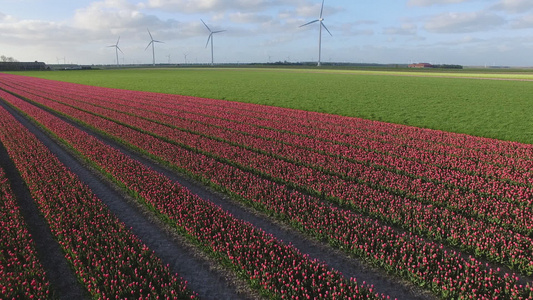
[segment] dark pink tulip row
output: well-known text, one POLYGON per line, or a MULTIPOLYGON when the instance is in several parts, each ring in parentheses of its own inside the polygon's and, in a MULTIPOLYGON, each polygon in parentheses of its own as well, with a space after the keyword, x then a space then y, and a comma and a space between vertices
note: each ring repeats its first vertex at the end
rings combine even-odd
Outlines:
MULTIPOLYGON (((434 154, 436 151, 425 153, 411 149, 418 141, 411 142, 408 146, 405 141, 394 139, 392 135, 386 136, 382 134, 376 137, 368 136, 366 141, 361 139, 362 134, 358 133, 352 144, 346 145, 346 141, 354 138, 354 134, 349 134, 341 132, 336 133, 307 127, 299 128, 288 122, 282 122, 283 127, 278 127, 279 130, 305 130, 297 133, 307 135, 317 133, 319 138, 328 139, 324 134, 332 136, 333 141, 321 141, 319 152, 325 151, 329 156, 342 157, 341 162, 345 165, 352 160, 358 163, 370 164, 375 167, 388 169, 392 168, 391 172, 405 172, 410 178, 414 176, 415 180, 411 180, 411 186, 418 184, 430 185, 434 181, 449 186, 452 191, 457 187, 458 191, 470 191, 474 190, 478 198, 485 196, 503 198, 510 202, 525 201, 524 205, 518 202, 517 205, 526 206, 526 209, 514 208, 514 204, 510 205, 505 203, 494 205, 502 207, 500 216, 490 216, 489 219, 496 219, 512 229, 518 227, 519 232, 527 234, 531 232, 531 224, 513 225, 514 216, 507 216, 506 211, 520 215, 527 214, 517 219, 526 222, 533 219, 527 215, 533 203, 531 202, 532 188, 511 185, 507 182, 496 181, 459 171, 453 171, 457 166, 457 157, 446 155, 441 157, 434 154), (406 159, 398 157, 398 153, 415 153, 410 156, 415 159, 406 159), (375 140, 379 139, 388 138, 384 143, 375 140), (436 161, 445 165, 435 165, 436 161), (508 220, 499 220, 506 216, 508 220), (357 145, 356 149, 351 145, 357 145), (362 149, 362 145, 367 145, 362 149), (452 168, 449 172, 448 168, 452 168)), ((88 93, 87 87, 79 86, 81 91, 77 98, 83 97, 84 101, 95 101, 108 104, 110 100, 124 104, 129 103, 128 109, 133 110, 132 106, 139 108, 144 108, 148 102, 139 100, 137 106, 130 98, 137 99, 136 94, 127 93, 128 100, 123 100, 108 93, 88 93)), ((292 134, 288 134, 283 142, 289 141, 301 147, 316 151, 312 146, 316 146, 316 139, 292 134)), ((273 126, 272 120, 258 120, 253 126, 273 126)), ((475 168, 473 172, 477 172, 485 165, 469 160, 464 160, 475 168)), ((318 159, 308 155, 295 155, 297 157, 302 157, 313 163, 318 159)), ((282 145, 282 153, 290 155, 289 146, 282 145)), ((527 182, 531 181, 524 177, 525 172, 519 172, 519 177, 527 182)), ((198 114, 205 112, 205 108, 196 108, 198 114)), ((157 109, 160 105, 158 101, 158 106, 150 105, 150 109, 157 109)), ((261 129, 261 134, 267 132, 266 128, 254 127, 261 129)), ((274 139, 280 135, 279 131, 274 131, 274 139)), ((218 115, 230 115, 219 110, 218 115)), ((225 126, 233 128, 237 126, 233 123, 225 126)), ((76 91, 71 91, 69 95, 76 95, 76 91)), ((415 191, 420 190, 413 186, 411 190, 415 191)), ((271 145, 275 143, 269 140, 267 144, 271 145)), ((239 120, 245 120, 250 121, 250 117, 239 120)), ((174 110, 174 114, 183 112, 174 110)), ((424 150, 430 146, 423 145, 424 150)), ((516 169, 515 165, 508 168, 516 169)), ((484 198, 485 204, 489 199, 484 198)), ((436 191, 431 189, 430 194, 436 191)), ((144 96, 152 94, 140 94, 144 96)), ((188 110, 193 111, 189 106, 188 110)), ((170 112, 165 109, 165 113, 170 112)), ((248 125, 242 123, 238 125, 248 125)), ((493 163, 489 167, 494 167, 493 163)), ((272 138, 266 135, 268 139, 272 138)), ((455 209, 464 209, 460 207, 455 209)))
MULTIPOLYGON (((441 189, 431 181, 418 180, 425 178, 425 174, 433 175, 441 173, 438 177, 440 181, 448 185, 455 180, 448 176, 450 172, 442 170, 434 166, 413 161, 407 161, 373 152, 365 152, 360 149, 355 149, 363 153, 357 155, 358 162, 368 162, 381 167, 398 165, 399 166, 412 165, 409 176, 401 174, 390 174, 394 169, 390 172, 372 169, 360 164, 351 164, 350 161, 333 156, 336 161, 330 162, 333 158, 312 152, 307 149, 299 149, 292 154, 290 145, 280 144, 281 150, 273 154, 278 155, 289 155, 291 160, 302 156, 313 165, 318 161, 317 168, 325 168, 329 170, 347 170, 339 175, 356 177, 360 180, 369 180, 372 185, 382 181, 384 177, 394 177, 395 181, 386 185, 388 187, 403 193, 407 192, 415 197, 422 197, 428 201, 433 201, 441 199, 443 194, 447 201, 442 201, 435 203, 443 206, 443 203, 455 210, 465 212, 475 216, 479 215, 503 225, 507 228, 526 234, 531 233, 533 220, 529 207, 518 207, 514 204, 499 201, 491 202, 489 198, 483 197, 477 194, 471 195, 459 189, 441 189), (366 172, 374 172, 365 177, 365 173, 356 173, 361 167, 366 172), (465 206, 465 202, 474 203, 474 206, 465 206), (414 181, 409 177, 415 176, 414 181), (379 175, 371 175, 377 172, 379 175), (496 210, 492 208, 500 207, 496 210)), ((239 143, 246 142, 252 147, 261 147, 260 142, 270 148, 275 144, 272 140, 268 140, 250 137, 245 138, 239 137, 234 134, 230 137, 225 133, 218 129, 218 137, 239 143)), ((461 182, 473 182, 472 178, 458 172, 451 172, 456 173, 461 182)), ((509 189, 502 186, 495 186, 488 182, 490 189, 500 193, 509 189)), ((530 200, 531 193, 524 188, 519 191, 523 198, 530 200)), ((134 112, 135 108, 120 105, 121 109, 127 108, 129 112, 134 112)), ((209 125, 225 126, 223 124, 219 124, 220 120, 216 120, 209 125)), ((344 153, 349 153, 353 159, 354 153, 349 149, 345 149, 344 153)), ((113 103, 124 102, 122 99, 113 99, 113 103)), ((238 126, 247 125, 233 123, 232 129, 238 126)), ((288 139, 296 140, 299 136, 293 136, 288 139)), ((342 155, 343 152, 337 152, 333 155, 342 155)), ((162 116, 166 119, 172 120, 171 117, 162 116)), ((158 118, 156 114, 152 113, 153 118, 158 118)), ((143 116, 151 113, 144 111, 143 116)), ((311 141, 302 145, 311 145, 311 141)), ((483 194, 484 190, 475 190, 483 194)), ((192 120, 184 120, 190 124, 192 120)), ((103 103, 108 103, 109 97, 103 103)), ((232 124, 225 124, 228 128, 232 124)), ((324 143, 320 143, 321 147, 324 147, 324 143)), ((165 113, 171 113, 165 109, 165 113)), ((197 130, 197 127, 189 130, 197 130)), ((436 158, 430 158, 432 162, 436 158)), ((466 188, 471 189, 472 185, 466 188)), ((181 126, 174 123, 175 126, 181 126)), ((267 149, 272 153, 271 149, 267 149)))
MULTIPOLYGON (((398 136, 405 140, 424 141, 439 145, 448 145, 461 150, 471 151, 475 154, 467 157, 476 160, 485 153, 495 155, 486 159, 489 163, 500 157, 524 157, 531 163, 531 158, 533 154, 533 146, 517 143, 505 142, 459 134, 452 134, 440 131, 419 128, 354 118, 342 117, 319 113, 305 112, 305 118, 302 118, 302 112, 297 110, 215 100, 192 97, 127 91, 121 91, 124 96, 132 100, 147 101, 153 103, 176 106, 191 105, 207 112, 213 109, 218 112, 223 111, 228 111, 240 116, 244 114, 256 118, 268 120, 270 125, 274 121, 282 125, 287 125, 289 130, 295 125, 351 134, 360 135, 363 131, 374 132, 375 136, 386 135, 398 136)), ((34 81, 42 87, 56 88, 58 92, 63 88, 52 81, 28 78, 25 83, 34 81)), ((93 95, 95 91, 92 86, 74 85, 77 91, 82 91, 89 95, 93 95)), ((105 94, 107 89, 97 88, 99 94, 105 94)), ((533 165, 530 165, 525 169, 530 169, 533 165)), ((516 166, 516 162, 509 164, 516 166)))
MULTIPOLYGON (((190 120, 179 120, 189 125, 193 121, 197 123, 190 130, 196 130, 198 121, 223 127, 230 127, 250 134, 245 138, 236 137, 234 132, 231 137, 224 136, 225 133, 218 130, 219 137, 238 143, 244 142, 253 143, 250 147, 283 156, 290 155, 289 159, 306 158, 302 163, 322 168, 337 169, 328 162, 335 159, 346 170, 355 170, 365 168, 371 172, 373 168, 366 168, 366 164, 379 169, 385 169, 390 171, 380 170, 381 176, 389 176, 390 172, 402 173, 394 175, 405 177, 399 190, 405 192, 421 191, 429 189, 426 194, 445 193, 447 198, 455 195, 455 199, 463 199, 463 195, 457 196, 457 193, 474 192, 473 198, 483 198, 472 203, 486 203, 484 208, 480 209, 490 213, 499 212, 499 216, 489 216, 488 219, 495 219, 512 229, 527 234, 531 232, 533 219, 527 215, 532 205, 532 190, 526 187, 509 185, 509 183, 496 181, 477 176, 447 169, 454 166, 438 166, 434 163, 438 161, 448 162, 454 159, 454 155, 440 158, 432 154, 424 154, 425 160, 433 163, 422 163, 418 154, 418 159, 412 160, 397 157, 398 153, 406 152, 406 148, 403 142, 388 141, 384 146, 396 148, 383 150, 387 153, 375 152, 381 146, 374 144, 368 145, 363 149, 333 142, 321 141, 319 151, 327 154, 316 153, 316 139, 290 134, 284 134, 288 137, 283 138, 281 132, 241 123, 233 123, 219 118, 214 120, 205 117, 201 120, 189 116, 193 115, 188 113, 190 120), (490 204, 491 197, 506 197, 510 204, 498 200, 495 204, 490 204), (450 188, 432 189, 428 186, 436 184, 444 184, 450 188), (500 210, 486 210, 487 206, 499 206, 500 210), (249 137, 259 133, 263 135, 259 138, 249 137), (514 225, 512 220, 519 220, 519 225, 514 225), (524 217, 515 219, 514 214, 524 217), (243 127, 253 128, 247 132, 243 127), (280 143, 276 144, 276 139, 280 139, 280 143), (383 155, 388 153, 396 153, 392 155, 383 155), (279 149, 271 149, 277 145, 279 149), (419 185, 423 185, 424 189, 420 189, 419 185), (522 200, 526 202, 513 203, 522 200)), ((93 93, 90 97, 83 97, 84 101, 94 101, 108 105, 109 100, 130 112, 138 111, 139 107, 143 109, 143 115, 148 114, 142 105, 146 104, 135 105, 129 100, 116 99, 111 94, 99 95, 93 93), (129 102, 131 106, 123 106, 129 102)), ((152 104, 149 108, 159 110, 154 119, 161 118, 161 112, 175 116, 182 116, 184 112, 175 110, 159 109, 152 104)), ((465 207, 458 204, 454 206, 452 201, 451 207, 458 210, 464 211, 465 207)), ((361 147, 361 136, 352 144, 361 147)), ((480 210, 472 209, 474 215, 483 214, 480 210)), ((381 182, 380 178, 369 176, 370 180, 381 182)), ((185 125, 180 125, 173 122, 172 125, 180 127, 185 125)), ((220 111, 218 115, 228 114, 220 111)), ((369 138, 369 142, 376 142, 369 138)), ((522 171, 520 178, 524 178, 522 171)), ((347 174, 342 171, 341 175, 347 174)), ((199 108, 197 113, 201 113, 199 108)))
MULTIPOLYGON (((349 133, 367 131, 379 134, 392 135, 411 140, 425 141, 441 145, 448 145, 474 153, 469 157, 474 159, 485 154, 494 154, 496 158, 503 154, 507 157, 523 157, 530 161, 533 154, 533 146, 518 143, 498 141, 491 139, 470 136, 462 134, 452 134, 440 131, 426 129, 366 120, 312 112, 306 113, 296 110, 282 108, 261 106, 252 104, 231 102, 180 96, 179 101, 203 105, 204 112, 212 106, 217 111, 233 111, 240 115, 245 114, 259 118, 277 121, 283 124, 300 124, 314 128, 320 128, 329 131, 337 131, 349 133), (303 119, 302 114, 307 114, 303 119)), ((156 99, 158 104, 164 101, 174 104, 178 98, 174 95, 147 94, 142 97, 156 99)), ((493 157, 486 160, 493 161, 493 157)))
MULTIPOLYGON (((379 141, 378 145, 370 145, 368 149, 380 149, 380 147, 386 147, 381 151, 393 153, 401 153, 407 149, 404 148, 416 148, 416 152, 410 151, 406 154, 413 153, 412 158, 417 159, 421 158, 421 152, 429 151, 431 157, 427 162, 436 162, 433 158, 435 152, 441 154, 442 158, 437 160, 445 167, 457 168, 463 164, 466 164, 462 167, 474 172, 479 172, 484 170, 483 174, 487 174, 493 176, 497 176, 498 172, 504 174, 516 173, 514 177, 503 177, 523 183, 531 182, 524 179, 523 171, 519 172, 516 170, 522 162, 526 163, 521 170, 529 170, 533 165, 533 161, 529 160, 515 160, 508 162, 507 167, 495 166, 494 162, 508 157, 499 152, 492 156, 488 157, 486 161, 480 158, 480 154, 476 152, 476 156, 466 157, 468 159, 458 159, 465 155, 464 148, 458 148, 441 144, 429 143, 423 140, 416 139, 416 137, 403 138, 399 138, 391 134, 376 133, 370 130, 362 131, 357 127, 331 126, 327 127, 324 123, 313 123, 312 129, 302 125, 304 131, 296 131, 300 134, 310 135, 314 137, 317 134, 323 138, 329 138, 338 142, 345 142, 355 136, 360 143, 362 138, 379 141), (389 145, 396 146, 400 146, 390 150, 389 145)), ((209 112, 205 107, 199 107, 199 104, 194 107, 189 106, 185 109, 189 111, 197 110, 200 113, 204 114, 208 113, 217 116, 224 114, 226 118, 241 121, 259 126, 271 127, 281 130, 285 130, 293 132, 299 128, 297 122, 292 122, 286 118, 279 122, 273 122, 272 119, 265 115, 266 120, 260 120, 244 117, 226 112, 226 107, 209 112)), ((174 108, 180 111, 184 109, 182 105, 174 105, 174 108)), ((301 115, 296 118, 299 123, 303 119, 301 115)), ((363 121, 372 125, 378 125, 379 123, 374 124, 369 121, 363 121)), ((312 119, 318 114, 310 113, 312 119)), ((158 101, 157 106, 163 105, 158 101)), ((165 109, 172 106, 165 105, 165 109)), ((360 122, 356 125, 365 125, 360 122)), ((465 149, 473 151, 476 149, 465 149)), ((358 142, 352 145, 359 145, 358 142)), ((528 174, 530 178, 533 174, 528 174)), ((336 117, 341 120, 344 118, 336 117)), ((462 147, 463 143, 459 145, 462 147)))
MULTIPOLYGON (((529 150, 528 154, 522 157, 530 158, 522 162, 527 163, 523 169, 528 171, 533 165, 531 160, 532 148, 518 143, 501 142, 493 140, 446 133, 438 131, 401 126, 352 118, 345 118, 314 113, 307 113, 306 118, 302 118, 302 112, 292 110, 276 108, 265 108, 261 106, 229 102, 225 102, 181 96, 180 97, 156 94, 146 94, 136 93, 142 95, 142 98, 150 100, 143 102, 156 102, 157 106, 174 107, 182 110, 185 105, 187 111, 197 108, 203 113, 218 114, 223 111, 234 111, 233 115, 240 117, 244 114, 267 120, 266 126, 276 126, 276 121, 286 129, 290 131, 294 126, 303 125, 317 129, 359 136, 366 135, 365 131, 374 135, 369 138, 376 138, 384 135, 399 136, 399 139, 395 140, 395 144, 403 144, 407 143, 412 147, 432 150, 443 152, 449 156, 450 153, 462 157, 490 164, 513 155, 519 150, 525 147, 529 150), (483 145, 480 141, 490 146, 497 145, 507 146, 508 150, 506 154, 504 149, 498 148, 489 156, 485 153, 486 149, 480 150, 483 145), (441 136, 453 138, 458 143, 447 146, 447 140, 432 142, 418 138, 425 135, 432 140, 441 136), (277 116, 275 111, 280 111, 281 115, 277 116), (464 147, 471 144, 470 148, 464 147), (189 102, 194 104, 188 106, 189 102), (472 155, 467 154, 472 151, 472 155)), ((522 163, 518 160, 514 160, 507 164, 516 168, 522 163)), ((138 99, 142 102, 141 97, 129 94, 129 100, 138 99)), ((86 86, 79 89, 88 89, 86 86)))
MULTIPOLYGON (((180 278, 173 275, 167 267, 120 222, 107 209, 77 177, 72 173, 32 135, 5 110, 0 107, 0 139, 6 148, 45 218, 50 225, 53 234, 61 246, 67 259, 72 265, 80 281, 93 297, 104 298, 119 297, 140 298, 160 296, 168 299, 183 298, 194 298, 194 294, 187 289, 185 284, 180 278)), ((2 98, 11 96, 2 92, 2 98)))
MULTIPOLYGON (((201 145, 201 151, 215 153, 217 158, 221 158, 250 170, 259 170, 261 174, 267 174, 293 186, 300 187, 310 192, 317 191, 322 195, 335 198, 337 202, 347 201, 350 207, 409 230, 458 247, 469 253, 507 264, 512 268, 526 274, 533 273, 533 240, 526 236, 509 231, 495 224, 467 217, 439 206, 425 205, 417 201, 395 196, 352 181, 342 179, 265 155, 247 152, 241 148, 185 132, 173 130, 166 126, 113 111, 80 103, 75 103, 80 107, 88 109, 112 119, 153 132, 160 136, 177 141, 186 145, 201 145)), ((95 124, 100 124, 100 128, 114 128, 112 123, 107 127, 106 122, 97 120, 92 116, 46 99, 40 99, 40 102, 65 113, 95 124)), ((393 173, 390 177, 383 177, 379 179, 390 186, 390 178, 395 178, 393 173)), ((119 135, 127 131, 118 130, 119 135)), ((496 218, 500 215, 492 216, 487 212, 490 217, 496 218)), ((440 191, 434 187, 435 194, 440 191)), ((488 212, 492 210, 485 206, 488 212)))
POLYGON ((392 229, 370 219, 364 218, 352 212, 332 208, 313 197, 306 196, 241 170, 199 154, 181 149, 151 136, 130 129, 101 118, 72 109, 64 108, 63 113, 82 119, 90 125, 118 138, 124 139, 133 145, 160 159, 222 188, 237 198, 253 203, 257 206, 270 212, 320 240, 326 240, 333 245, 358 256, 363 257, 386 269, 404 276, 417 283, 424 284, 438 293, 447 297, 451 295, 480 298, 499 295, 511 298, 523 298, 532 297, 531 287, 522 287, 515 284, 516 278, 512 276, 503 276, 473 258, 466 260, 453 251, 446 251, 437 244, 425 241, 411 234, 398 234, 392 229))
POLYGON ((37 257, 33 241, 27 229, 9 182, 3 169, 0 167, 0 299, 13 299, 17 298, 32 299, 43 299, 51 297, 50 286, 43 268, 37 257))
MULTIPOLYGON (((114 109, 110 110, 78 102, 56 95, 55 99, 124 123, 132 122, 130 117, 115 113, 115 109, 177 128, 246 148, 242 149, 200 137, 198 141, 205 151, 211 152, 230 160, 246 159, 241 164, 257 169, 255 162, 259 161, 258 167, 275 166, 273 170, 283 174, 290 174, 295 168, 307 174, 307 178, 299 179, 310 185, 309 178, 319 179, 324 171, 334 176, 333 181, 339 177, 388 190, 398 194, 441 206, 445 206, 468 216, 480 217, 526 235, 533 233, 533 213, 529 207, 481 196, 477 193, 447 187, 429 180, 421 180, 426 174, 437 175, 439 181, 450 185, 454 180, 448 176, 451 172, 442 170, 434 166, 430 166, 414 161, 407 161, 373 152, 360 151, 358 155, 349 149, 344 150, 349 153, 351 160, 321 153, 305 148, 299 148, 287 144, 274 142, 275 136, 268 136, 272 139, 254 137, 254 131, 247 131, 241 127, 247 124, 231 124, 219 119, 206 120, 198 117, 185 119, 173 117, 171 110, 166 114, 156 113, 142 109, 108 102, 97 103, 114 109), (417 176, 402 174, 374 166, 407 165, 411 165, 410 170, 416 172, 417 176), (256 153, 250 153, 245 149, 254 149, 256 153), (314 170, 305 170, 300 167, 309 167, 314 170), (356 156, 358 164, 352 161, 356 156), (231 131, 225 128, 232 127, 231 131)), ((170 134, 169 128, 159 126, 152 130, 158 130, 158 134, 177 139, 184 143, 196 137, 186 133, 181 133, 185 138, 170 134)), ((147 130, 157 125, 143 122, 135 125, 147 130)), ((462 182, 471 182, 469 175, 457 172, 462 182)), ((294 141, 298 136, 284 139, 294 141)), ((275 177, 283 178, 283 175, 271 174, 275 177)), ((277 132, 278 140, 283 133, 277 132)), ((304 147, 313 147, 309 142, 304 147)), ((272 168, 268 170, 260 170, 268 173, 272 168)), ((493 186, 492 190, 501 190, 493 186)), ((334 155, 342 155, 338 152, 334 155)))
POLYGON ((354 281, 344 279, 340 273, 314 260, 308 258, 293 247, 284 244, 273 237, 247 223, 235 218, 210 202, 191 194, 188 190, 101 142, 89 135, 67 124, 55 117, 27 103, 9 95, 2 96, 13 105, 42 124, 46 128, 73 147, 119 184, 144 201, 155 211, 181 231, 192 237, 211 253, 225 261, 230 262, 239 274, 243 275, 256 287, 260 288, 268 295, 284 298, 299 297, 306 299, 327 297, 348 299, 377 299, 381 297, 373 294, 371 288, 361 287, 354 281))

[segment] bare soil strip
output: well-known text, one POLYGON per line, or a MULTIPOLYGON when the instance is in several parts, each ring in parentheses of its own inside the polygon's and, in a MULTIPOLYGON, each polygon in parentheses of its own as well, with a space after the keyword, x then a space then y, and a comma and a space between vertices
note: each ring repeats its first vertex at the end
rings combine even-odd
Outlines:
MULTIPOLYGON (((232 277, 229 271, 219 268, 211 259, 202 257, 194 247, 182 237, 164 229, 162 224, 154 217, 113 187, 105 180, 95 174, 32 123, 15 111, 0 101, 0 105, 6 108, 13 115, 56 155, 62 163, 79 176, 80 180, 89 186, 96 196, 106 204, 110 210, 166 264, 175 272, 188 281, 188 286, 197 293, 203 299, 253 299, 258 297, 237 279, 232 277)), ((65 299, 83 299, 83 293, 76 292, 75 285, 69 282, 64 269, 53 275, 61 286, 58 292, 65 299)), ((40 242, 44 248, 37 247, 39 253, 49 253, 46 248, 55 245, 61 250, 49 232, 50 239, 40 242)), ((59 254, 75 281, 75 277, 61 254, 59 254)), ((36 224, 37 230, 49 229, 41 224, 36 224)), ((32 214, 32 219, 38 213, 38 209, 33 205, 35 210, 32 214)), ((30 230, 33 238, 42 233, 38 232, 34 233, 30 230)), ((11 169, 9 176, 13 172, 12 168, 6 168, 6 173, 11 169)), ((1 154, 2 158, 8 157, 6 151, 5 155, 1 154)), ((26 203, 21 203, 21 207, 27 207, 26 203)), ((43 263, 48 274, 47 264, 43 263)), ((50 279, 54 287, 56 283, 50 279)), ((58 259, 56 257, 51 265, 58 259)), ((20 177, 17 182, 21 183, 20 177)))
MULTIPOLYGON (((73 270, 69 265, 58 243, 54 239, 48 224, 41 215, 34 200, 14 164, 11 160, 4 146, 0 142, 0 165, 5 171, 17 200, 21 212, 27 225, 28 230, 35 244, 37 255, 45 270, 47 278, 50 282, 53 291, 55 296, 60 299, 90 299, 89 295, 79 283, 73 270)), ((2 101, 0 105, 4 106, 2 101)))
MULTIPOLYGON (((313 259, 317 259, 325 263, 329 266, 339 271, 348 278, 353 277, 361 283, 365 281, 374 285, 375 292, 384 293, 398 299, 437 299, 434 295, 415 286, 410 283, 389 275, 382 271, 372 267, 358 259, 349 256, 342 252, 310 239, 293 229, 247 207, 209 189, 204 186, 157 163, 87 128, 81 126, 45 108, 44 109, 67 122, 92 135, 125 154, 157 171, 188 188, 191 192, 218 205, 238 218, 242 219, 286 242, 292 244, 302 252, 307 254, 313 259)), ((124 201, 120 204, 108 204, 108 200, 101 197, 108 197, 107 192, 100 196, 95 189, 99 188, 97 182, 95 188, 89 185, 95 192, 110 208, 114 213, 117 209, 120 213, 116 213, 119 218, 129 226, 131 226, 129 222, 135 222, 139 219, 147 218, 147 215, 135 215, 125 211, 122 205, 127 205, 124 201)), ((189 282, 189 287, 199 293, 202 298, 212 298, 202 295, 195 284, 193 278, 188 277, 184 271, 180 269, 175 270, 189 282)), ((157 253, 160 258, 167 262, 159 253, 142 235, 134 231, 145 243, 157 253)), ((80 165, 71 171, 80 174, 88 171, 80 165)), ((158 239, 163 237, 150 236, 157 245, 158 239)), ((196 271, 195 263, 190 262, 191 268, 196 271)), ((209 285, 211 281, 199 281, 209 285)), ((72 169, 70 163, 66 165, 72 169)), ((94 181, 103 180, 93 178, 94 181)), ((81 180, 86 181, 82 175, 81 180)), ((216 299, 222 299, 217 295, 216 299)), ((243 286, 238 289, 245 289, 243 286)))

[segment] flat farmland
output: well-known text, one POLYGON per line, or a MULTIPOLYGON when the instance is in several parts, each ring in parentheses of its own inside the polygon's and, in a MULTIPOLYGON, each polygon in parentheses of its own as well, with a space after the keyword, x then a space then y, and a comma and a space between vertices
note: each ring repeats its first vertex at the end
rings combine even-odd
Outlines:
POLYGON ((533 137, 518 121, 531 113, 531 84, 529 74, 390 72, 334 70, 224 69, 143 70, 23 73, 30 76, 0 74, 0 185, 2 226, 0 294, 4 298, 20 297, 57 298, 110 298, 303 299, 533 299, 533 146, 527 141, 533 137))
POLYGON ((288 69, 204 69, 175 69, 111 70, 84 72, 37 72, 29 75, 57 80, 122 89, 166 93, 260 104, 355 117, 466 134, 533 144, 533 71, 488 70, 432 71, 422 70, 400 71, 288 69))

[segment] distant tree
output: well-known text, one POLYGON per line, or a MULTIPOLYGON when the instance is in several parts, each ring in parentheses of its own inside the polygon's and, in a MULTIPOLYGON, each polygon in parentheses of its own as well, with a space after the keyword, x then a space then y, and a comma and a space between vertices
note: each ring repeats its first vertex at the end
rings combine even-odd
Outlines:
POLYGON ((1 61, 4 62, 17 62, 17 60, 12 57, 6 57, 5 55, 1 55, 0 58, 1 61))
POLYGON ((461 65, 456 65, 450 64, 452 65, 447 64, 444 64, 440 65, 433 65, 433 68, 437 68, 452 69, 463 69, 463 66, 461 65))

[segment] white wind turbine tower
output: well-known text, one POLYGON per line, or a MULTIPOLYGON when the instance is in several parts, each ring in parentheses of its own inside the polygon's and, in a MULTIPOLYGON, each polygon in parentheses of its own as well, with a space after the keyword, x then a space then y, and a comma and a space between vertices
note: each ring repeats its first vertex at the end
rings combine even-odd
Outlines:
POLYGON ((115 45, 111 45, 107 47, 114 47, 116 50, 116 56, 117 68, 119 65, 118 51, 119 51, 124 54, 120 48, 119 49, 118 43, 119 45, 120 35, 119 37, 116 44, 115 45))
POLYGON ((330 32, 324 24, 323 22, 324 20, 322 16, 323 16, 324 0, 322 2, 322 4, 319 19, 317 19, 302 25, 299 27, 303 27, 310 24, 314 23, 319 22, 319 38, 318 42, 319 46, 318 62, 317 66, 321 66, 321 47, 322 27, 332 36, 331 32, 330 32))
POLYGON ((226 31, 227 30, 212 31, 202 19, 201 18, 202 23, 203 23, 210 33, 206 45, 206 49, 208 45, 211 40, 211 56, 212 58, 211 65, 214 65, 214 61, 213 46, 213 36, 214 34, 226 31))
POLYGON ((149 30, 150 29, 147 29, 151 39, 150 43, 149 43, 145 49, 145 51, 147 50, 150 45, 152 45, 153 59, 153 66, 155 66, 155 43, 163 43, 162 41, 154 40, 149 30))

